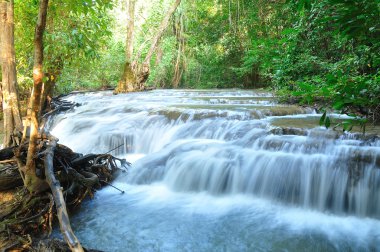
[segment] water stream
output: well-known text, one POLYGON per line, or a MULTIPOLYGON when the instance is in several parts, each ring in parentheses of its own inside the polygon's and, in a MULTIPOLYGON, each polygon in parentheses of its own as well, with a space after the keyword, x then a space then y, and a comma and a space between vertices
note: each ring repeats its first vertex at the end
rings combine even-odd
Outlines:
MULTIPOLYGON (((102 153, 119 146, 112 154, 125 158, 133 163, 128 173, 117 178, 114 184, 127 192, 122 195, 110 187, 99 191, 94 200, 85 202, 82 211, 71 219, 76 233, 84 245, 106 251, 380 251, 380 140, 376 138, 364 138, 357 134, 343 134, 317 126, 320 115, 307 108, 279 105, 271 94, 261 91, 221 90, 156 90, 149 92, 113 96, 111 92, 80 94, 66 98, 82 105, 67 113, 56 116, 52 122, 54 135, 75 151, 85 153, 102 153)), ((335 115, 335 120, 340 120, 339 115, 335 115)))

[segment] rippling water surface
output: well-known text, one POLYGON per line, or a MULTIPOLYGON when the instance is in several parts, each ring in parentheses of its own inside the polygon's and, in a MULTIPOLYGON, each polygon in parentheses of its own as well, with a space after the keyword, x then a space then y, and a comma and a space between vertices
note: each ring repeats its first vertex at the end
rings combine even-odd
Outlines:
MULTIPOLYGON (((376 138, 363 138, 356 134, 341 134, 317 126, 320 115, 307 108, 279 105, 271 94, 261 91, 221 90, 155 90, 155 91, 114 96, 109 92, 83 94, 67 97, 83 105, 74 110, 58 116, 53 120, 53 133, 65 144, 80 153, 102 153, 119 146, 112 154, 125 158, 133 163, 128 173, 117 178, 114 184, 127 192, 122 195, 110 187, 99 191, 94 199, 85 203, 81 212, 73 217, 72 221, 76 234, 85 246, 108 251, 380 251, 380 141, 376 138)), ((342 119, 335 115, 335 120, 342 119)))

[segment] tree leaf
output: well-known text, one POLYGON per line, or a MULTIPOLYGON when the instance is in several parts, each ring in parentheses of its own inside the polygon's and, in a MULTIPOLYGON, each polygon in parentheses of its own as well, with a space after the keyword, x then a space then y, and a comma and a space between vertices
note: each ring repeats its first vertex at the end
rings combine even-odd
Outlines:
POLYGON ((324 125, 325 120, 326 116, 326 110, 321 117, 319 122, 320 126, 324 125))
POLYGON ((344 107, 345 103, 346 102, 344 102, 340 100, 341 101, 338 101, 333 104, 333 108, 337 110, 340 110, 344 107))
POLYGON ((325 127, 328 128, 330 127, 331 123, 330 119, 327 115, 325 122, 325 127))

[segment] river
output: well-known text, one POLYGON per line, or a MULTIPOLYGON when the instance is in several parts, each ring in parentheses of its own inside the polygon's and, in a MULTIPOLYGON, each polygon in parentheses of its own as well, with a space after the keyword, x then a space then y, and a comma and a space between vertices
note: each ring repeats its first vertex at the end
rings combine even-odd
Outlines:
MULTIPOLYGON (((102 92, 72 95, 66 99, 82 104, 72 111, 56 116, 52 123, 52 132, 64 144, 81 153, 102 153, 119 147, 111 153, 132 162, 132 167, 114 181, 114 185, 126 191, 124 195, 109 186, 98 192, 93 200, 84 202, 82 210, 71 218, 74 230, 84 246, 107 251, 380 251, 380 140, 375 138, 362 138, 357 134, 344 134, 318 126, 319 115, 309 108, 280 105, 271 94, 263 91, 223 90, 155 90, 150 92, 125 94, 115 96, 110 92, 102 92)), ((335 120, 342 120, 340 115, 332 115, 335 120)))

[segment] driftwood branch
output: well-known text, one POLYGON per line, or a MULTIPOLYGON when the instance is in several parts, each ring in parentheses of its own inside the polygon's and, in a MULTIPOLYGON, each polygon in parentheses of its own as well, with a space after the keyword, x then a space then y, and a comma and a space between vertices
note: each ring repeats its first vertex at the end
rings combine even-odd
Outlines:
POLYGON ((51 189, 56 206, 58 218, 59 220, 60 228, 65 240, 69 246, 72 251, 84 251, 79 241, 72 230, 66 208, 66 204, 63 195, 61 186, 59 182, 56 178, 54 174, 53 160, 54 154, 54 150, 56 146, 58 139, 54 138, 55 137, 50 136, 47 145, 45 159, 45 172, 46 180, 49 185, 51 189))

